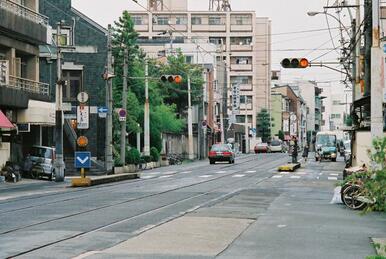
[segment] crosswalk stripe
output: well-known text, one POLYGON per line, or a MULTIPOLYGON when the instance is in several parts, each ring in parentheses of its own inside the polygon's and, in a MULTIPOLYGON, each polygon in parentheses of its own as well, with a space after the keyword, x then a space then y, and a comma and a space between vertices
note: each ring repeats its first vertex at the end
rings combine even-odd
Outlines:
POLYGON ((271 178, 282 178, 284 176, 282 175, 275 175, 271 178))
POLYGON ((338 180, 338 178, 336 177, 328 177, 328 180, 338 180))
POLYGON ((214 173, 218 174, 223 174, 228 172, 226 171, 219 171, 214 173))
POLYGON ((289 172, 280 172, 280 174, 285 175, 289 174, 289 172))
POLYGON ((331 173, 328 175, 333 176, 339 176, 339 174, 335 173, 331 173))
POLYGON ((237 178, 246 176, 243 174, 237 174, 232 176, 232 177, 237 178))
POLYGON ((172 175, 165 175, 163 176, 158 177, 160 178, 168 178, 174 176, 172 175))
POLYGON ((300 176, 292 176, 289 178, 294 179, 300 179, 302 177, 300 176))
POLYGON ((183 171, 185 172, 181 172, 181 174, 188 174, 193 172, 191 171, 183 171))
POLYGON ((246 171, 246 173, 256 173, 256 170, 249 170, 251 171, 246 171))
POLYGON ((204 178, 208 178, 213 176, 211 175, 202 175, 198 177, 204 178))
POLYGON ((155 175, 160 174, 160 172, 150 172, 149 175, 155 175))

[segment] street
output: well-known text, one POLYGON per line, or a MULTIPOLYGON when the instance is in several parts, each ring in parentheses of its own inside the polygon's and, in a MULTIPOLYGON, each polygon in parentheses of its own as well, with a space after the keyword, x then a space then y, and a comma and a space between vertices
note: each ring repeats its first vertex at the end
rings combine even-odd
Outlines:
POLYGON ((363 216, 339 204, 329 204, 337 181, 342 178, 343 162, 329 162, 315 163, 313 159, 295 173, 277 172, 277 167, 289 159, 288 154, 253 154, 237 156, 235 165, 221 164, 209 165, 208 161, 187 163, 180 166, 170 166, 142 172, 140 179, 109 184, 84 189, 64 188, 62 184, 48 182, 41 185, 49 185, 49 192, 45 188, 40 192, 32 185, 21 186, 12 192, 13 196, 0 201, 0 218, 3 223, 0 227, 0 258, 16 257, 21 258, 212 258, 362 258, 376 253, 368 238, 386 236, 386 216, 376 213, 363 216), (36 190, 31 194, 31 188, 36 190))

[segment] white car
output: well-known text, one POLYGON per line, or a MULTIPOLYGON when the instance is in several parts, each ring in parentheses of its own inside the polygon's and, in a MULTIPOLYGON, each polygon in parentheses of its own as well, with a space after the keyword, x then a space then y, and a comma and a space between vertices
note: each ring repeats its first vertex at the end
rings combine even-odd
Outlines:
POLYGON ((270 144, 269 145, 269 152, 283 152, 283 146, 282 141, 278 140, 272 140, 270 144))

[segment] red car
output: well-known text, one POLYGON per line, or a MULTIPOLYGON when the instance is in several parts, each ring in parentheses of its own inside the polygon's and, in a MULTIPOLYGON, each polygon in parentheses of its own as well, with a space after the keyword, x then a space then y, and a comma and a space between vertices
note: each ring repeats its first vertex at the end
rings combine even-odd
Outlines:
POLYGON ((235 155, 232 149, 228 145, 224 144, 214 144, 211 149, 209 153, 209 160, 210 164, 215 164, 215 162, 220 161, 228 161, 231 165, 231 163, 235 163, 235 155))
POLYGON ((256 154, 259 153, 267 153, 269 152, 269 148, 267 143, 258 143, 260 144, 256 144, 254 148, 254 150, 256 154))

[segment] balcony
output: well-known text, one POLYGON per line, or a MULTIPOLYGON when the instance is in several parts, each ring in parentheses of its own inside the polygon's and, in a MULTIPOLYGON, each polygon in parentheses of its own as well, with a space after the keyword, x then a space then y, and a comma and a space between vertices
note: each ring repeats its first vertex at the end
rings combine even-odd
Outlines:
POLYGON ((192 31, 199 32, 226 32, 226 25, 224 24, 215 25, 205 24, 198 24, 196 25, 192 25, 192 31))
POLYGON ((253 26, 250 24, 244 25, 240 25, 232 24, 231 27, 231 32, 252 32, 253 30, 253 26))
POLYGON ((30 80, 29 79, 21 78, 13 76, 9 76, 9 82, 8 87, 12 88, 31 93, 40 95, 49 96, 49 84, 47 84, 30 80))
POLYGON ((231 64, 231 70, 234 71, 252 71, 252 64, 231 64))
POLYGON ((231 51, 252 51, 253 47, 250 45, 238 45, 235 44, 230 46, 231 47, 231 51))
POLYGON ((21 38, 31 43, 36 44, 45 44, 47 41, 47 34, 48 18, 22 5, 13 2, 8 0, 0 0, 0 28, 11 38, 21 38))

